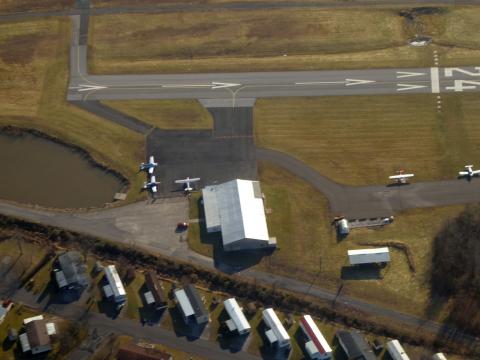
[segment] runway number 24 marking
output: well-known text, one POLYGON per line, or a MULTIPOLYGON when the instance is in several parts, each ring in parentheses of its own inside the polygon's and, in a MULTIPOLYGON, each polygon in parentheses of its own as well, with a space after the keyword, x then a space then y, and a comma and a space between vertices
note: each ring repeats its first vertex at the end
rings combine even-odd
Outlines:
MULTIPOLYGON (((480 86, 480 81, 468 80, 454 80, 454 86, 449 86, 445 88, 448 90, 453 90, 456 92, 461 92, 465 90, 470 90, 474 89, 478 86, 480 86)), ((475 67, 476 72, 471 71, 459 68, 445 68, 444 73, 445 77, 452 77, 454 72, 458 72, 464 74, 474 77, 480 77, 480 67, 475 67)))

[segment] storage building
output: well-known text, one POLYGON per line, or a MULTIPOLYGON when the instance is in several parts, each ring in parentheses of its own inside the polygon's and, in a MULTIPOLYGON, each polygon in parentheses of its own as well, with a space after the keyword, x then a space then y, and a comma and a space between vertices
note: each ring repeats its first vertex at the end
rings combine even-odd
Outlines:
POLYGON ((359 332, 353 331, 339 330, 336 334, 338 341, 346 355, 349 360, 376 360, 376 357, 368 344, 363 337, 359 332))
POLYGON ((237 179, 224 183, 207 187, 202 190, 207 232, 221 232, 222 236, 223 247, 225 251, 257 249, 276 246, 276 240, 269 237, 261 189, 258 181, 243 180, 237 179))
POLYGON ((204 304, 198 293, 196 289, 193 285, 189 284, 184 288, 175 290, 174 295, 180 310, 186 323, 190 323, 192 321, 199 325, 208 322, 209 318, 208 312, 205 308, 204 304))
POLYGON ((300 326, 304 334, 308 340, 305 345, 306 351, 310 358, 310 359, 321 360, 326 360, 331 359, 332 354, 332 350, 310 315, 304 315, 300 320, 300 326))
POLYGON ((432 356, 432 360, 447 360, 446 356, 442 353, 437 353, 432 356))
POLYGON ((396 340, 391 340, 387 342, 386 347, 387 350, 389 354, 393 360, 409 360, 408 356, 405 352, 399 341, 395 339, 396 340))
POLYGON ((276 345, 281 348, 290 346, 290 337, 276 314, 272 308, 267 309, 263 310, 262 315, 263 320, 265 324, 269 329, 265 333, 266 336, 271 345, 276 345))
POLYGON ((87 272, 87 268, 83 261, 83 258, 79 252, 75 251, 71 251, 61 254, 58 258, 58 263, 60 270, 55 272, 55 278, 59 288, 73 288, 80 289, 88 287, 89 283, 90 283, 87 272))
POLYGON ((233 297, 224 301, 224 307, 230 318, 226 323, 230 331, 237 331, 239 335, 243 335, 249 333, 251 329, 251 327, 246 318, 242 310, 239 306, 237 302, 233 297))
POLYGON ((164 294, 163 289, 155 273, 148 271, 145 276, 145 281, 148 291, 144 293, 145 300, 148 305, 153 307, 157 310, 167 307, 167 300, 164 294))
POLYGON ((25 332, 19 336, 20 344, 23 352, 31 351, 33 355, 49 351, 52 349, 50 337, 47 331, 46 320, 35 320, 28 322, 25 326, 25 332))
POLYGON ((382 248, 367 249, 355 250, 348 250, 348 254, 350 265, 370 264, 377 263, 385 263, 390 261, 389 250, 387 246, 382 248))
POLYGON ((108 265, 104 270, 105 274, 108 284, 103 287, 104 292, 106 297, 113 299, 114 303, 121 304, 126 301, 126 292, 124 288, 123 284, 117 271, 115 265, 108 265))

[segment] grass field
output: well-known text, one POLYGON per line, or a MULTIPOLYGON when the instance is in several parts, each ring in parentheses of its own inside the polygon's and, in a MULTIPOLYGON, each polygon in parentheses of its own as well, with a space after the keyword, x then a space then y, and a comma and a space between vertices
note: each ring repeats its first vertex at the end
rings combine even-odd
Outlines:
POLYGON ((405 65, 426 65, 431 63, 431 49, 407 47, 406 42, 410 35, 402 17, 398 16, 397 11, 388 9, 366 10, 351 9, 333 10, 310 9, 306 10, 271 10, 204 12, 189 12, 162 14, 113 15, 94 17, 91 22, 90 33, 90 68, 94 73, 151 72, 172 72, 264 70, 360 67, 391 66, 401 63, 405 65), (114 33, 106 30, 114 26, 118 31, 114 33))
POLYGON ((34 0, 2 0, 0 3, 0 14, 4 13, 23 12, 49 11, 56 10, 73 9, 75 0, 40 0, 42 1, 34 0))
POLYGON ((398 8, 352 9, 276 9, 249 11, 188 12, 161 14, 138 14, 98 16, 92 19, 90 30, 90 70, 95 73, 135 73, 279 70, 302 69, 396 67, 433 66, 433 50, 438 50, 441 65, 471 65, 480 60, 479 32, 472 31, 480 26, 476 20, 480 15, 480 9, 472 7, 451 7, 442 9, 432 14, 417 14, 412 21, 400 16, 398 8), (406 42, 417 34, 433 36, 433 43, 426 47, 409 47, 406 42), (113 27, 119 29, 114 33, 107 30, 113 27))
POLYGON ((103 101, 103 103, 109 106, 129 115, 161 129, 211 129, 213 126, 213 120, 209 112, 196 100, 131 100, 129 101, 103 101))
POLYGON ((455 178, 458 171, 467 163, 475 163, 480 145, 480 128, 477 115, 480 107, 476 94, 443 95, 443 111, 440 115, 436 113, 435 97, 430 95, 353 97, 292 98, 258 100, 255 109, 255 133, 257 146, 276 149, 288 153, 302 160, 324 175, 340 183, 357 185, 388 182, 388 177, 401 168, 415 173, 415 181, 445 179, 455 178))
POLYGON ((65 141, 79 146, 90 152, 97 161, 122 173, 131 183, 129 201, 141 197, 137 189, 143 184, 144 174, 137 174, 138 163, 144 159, 145 143, 143 136, 90 114, 67 103, 65 99, 68 79, 68 67, 70 32, 70 21, 66 18, 52 18, 40 20, 0 24, 0 65, 2 80, 0 88, 0 125, 12 125, 36 129, 60 138, 65 141))

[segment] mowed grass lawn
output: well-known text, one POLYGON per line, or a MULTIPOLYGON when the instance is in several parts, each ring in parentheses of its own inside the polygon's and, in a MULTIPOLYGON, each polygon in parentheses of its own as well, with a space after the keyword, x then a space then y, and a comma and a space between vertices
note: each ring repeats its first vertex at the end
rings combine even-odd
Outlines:
POLYGON ((90 152, 97 161, 122 173, 131 183, 130 200, 145 196, 139 195, 138 188, 143 184, 144 176, 137 173, 139 162, 144 159, 145 141, 143 136, 79 109, 66 102, 66 91, 68 83, 69 49, 71 34, 70 20, 66 18, 51 18, 39 20, 7 23, 0 23, 0 67, 1 71, 0 100, 0 126, 9 125, 36 129, 81 147, 90 152))
POLYGON ((4 13, 21 12, 48 11, 60 10, 69 9, 73 9, 75 0, 13 0, 2 0, 0 3, 0 14, 4 13))
POLYGON ((90 49, 90 70, 95 73, 109 73, 233 71, 339 68, 355 67, 360 68, 392 66, 396 65, 411 66, 429 65, 432 60, 431 48, 413 48, 406 45, 410 32, 397 10, 383 9, 366 10, 356 9, 270 9, 251 11, 187 12, 159 14, 129 14, 97 16, 91 18, 89 39, 90 49), (109 30, 115 28, 115 33, 109 30))
POLYGON ((213 128, 213 119, 209 112, 196 100, 138 100, 116 101, 103 101, 104 104, 145 122, 161 129, 209 129, 213 128))
POLYGON ((263 99, 257 101, 254 116, 256 145, 262 147, 280 150, 298 158, 333 180, 345 184, 356 185, 389 183, 388 177, 400 169, 415 173, 414 181, 446 179, 453 179, 465 164, 476 163, 480 146, 479 103, 477 94, 443 95, 443 113, 436 113, 436 97, 431 95, 375 96, 263 99))
POLYGON ((423 315, 428 307, 430 294, 429 277, 432 243, 435 235, 447 220, 458 214, 464 206, 412 210, 397 215, 393 224, 376 230, 366 229, 353 230, 347 238, 339 241, 331 223, 332 217, 328 210, 327 200, 307 183, 285 170, 267 162, 260 162, 259 173, 262 189, 266 197, 266 208, 271 209, 271 213, 267 214, 267 219, 270 236, 277 237, 278 249, 271 256, 264 258, 258 267, 263 270, 291 277, 334 290, 343 284, 343 293, 349 294, 407 312, 423 315), (360 244, 366 241, 378 242, 385 241, 398 241, 407 244, 412 251, 417 273, 410 272, 404 252, 391 248, 391 264, 379 272, 377 277, 366 279, 370 273, 352 271, 347 268, 348 264, 347 249, 369 248, 360 244))

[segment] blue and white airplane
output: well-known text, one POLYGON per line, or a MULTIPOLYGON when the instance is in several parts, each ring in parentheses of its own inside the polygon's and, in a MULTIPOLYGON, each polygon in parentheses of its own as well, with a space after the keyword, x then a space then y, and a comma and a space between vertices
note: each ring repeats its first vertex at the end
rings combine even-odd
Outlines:
POLYGON ((158 166, 158 163, 154 162, 154 157, 150 155, 149 162, 143 163, 141 163, 140 167, 140 171, 142 171, 147 170, 149 174, 153 174, 154 168, 158 166))
POLYGON ((161 183, 159 182, 157 182, 155 177, 153 174, 150 179, 150 181, 144 183, 143 189, 151 191, 152 193, 156 193, 157 191, 157 186, 155 186, 161 183))

